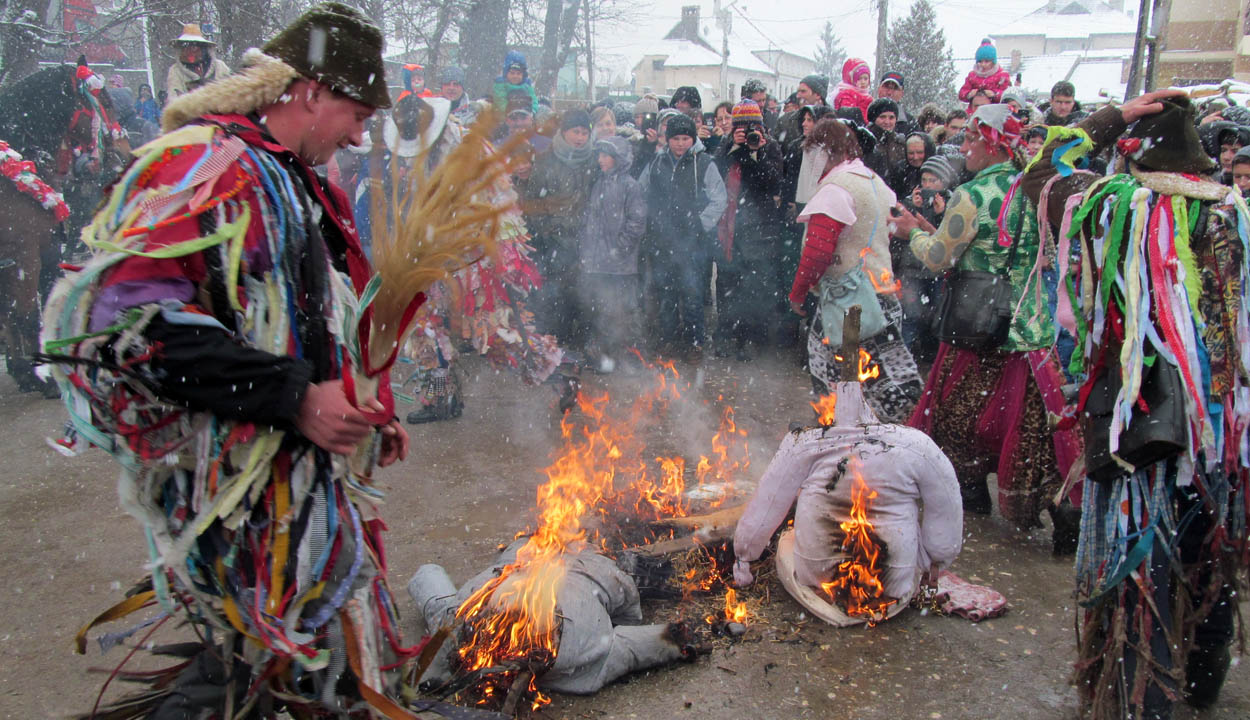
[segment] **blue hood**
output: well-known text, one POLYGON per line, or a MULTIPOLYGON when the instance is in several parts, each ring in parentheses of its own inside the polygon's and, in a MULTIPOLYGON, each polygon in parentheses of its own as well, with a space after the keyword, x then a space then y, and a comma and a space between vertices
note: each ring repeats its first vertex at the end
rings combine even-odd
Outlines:
POLYGON ((501 73, 498 81, 506 81, 506 75, 509 68, 513 65, 520 65, 524 73, 522 84, 529 83, 528 70, 528 65, 525 56, 520 51, 512 50, 507 53, 503 62, 501 73))

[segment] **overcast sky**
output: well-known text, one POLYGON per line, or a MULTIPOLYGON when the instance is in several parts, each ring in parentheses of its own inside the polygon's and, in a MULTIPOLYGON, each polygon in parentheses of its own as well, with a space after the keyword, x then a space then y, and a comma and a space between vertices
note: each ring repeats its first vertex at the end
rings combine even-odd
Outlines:
MULTIPOLYGON (((875 53, 876 13, 868 0, 740 0, 733 11, 731 45, 751 50, 778 47, 809 57, 814 56, 824 22, 830 21, 848 54, 873 62, 875 53)), ((720 31, 715 27, 712 0, 636 0, 641 10, 639 22, 628 27, 596 28, 596 63, 613 66, 627 75, 648 44, 660 39, 680 18, 682 5, 700 4, 701 25, 719 48, 720 31)), ((1044 0, 933 0, 939 22, 956 57, 971 57, 982 37, 1010 24, 1045 5, 1044 0)), ((907 15, 914 0, 893 0, 890 4, 890 21, 907 15)))

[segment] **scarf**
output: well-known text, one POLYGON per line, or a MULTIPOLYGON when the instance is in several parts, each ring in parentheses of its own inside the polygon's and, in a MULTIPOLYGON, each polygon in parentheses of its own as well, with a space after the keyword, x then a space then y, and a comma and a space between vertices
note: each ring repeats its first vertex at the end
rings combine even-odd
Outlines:
POLYGON ((552 150, 558 159, 567 165, 574 166, 579 166, 589 161, 595 152, 593 143, 588 142, 580 148, 575 148, 564 139, 562 133, 557 132, 552 139, 552 150))

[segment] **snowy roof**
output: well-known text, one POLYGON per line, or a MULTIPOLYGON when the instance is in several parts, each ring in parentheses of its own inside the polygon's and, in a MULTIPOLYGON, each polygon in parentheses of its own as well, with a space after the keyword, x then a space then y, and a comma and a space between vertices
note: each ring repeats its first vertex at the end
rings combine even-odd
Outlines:
MULTIPOLYGON (((721 55, 693 42, 684 40, 660 40, 649 44, 641 50, 641 56, 664 56, 666 66, 684 67, 701 66, 719 66, 721 62, 721 55)), ((741 70, 766 74, 772 74, 772 69, 753 54, 743 49, 735 49, 731 43, 729 61, 729 66, 741 70)))
POLYGON ((1117 34, 1125 34, 1136 35, 1136 21, 1126 13, 1108 9, 1098 9, 1092 12, 1075 14, 1057 13, 1046 12, 1044 7, 989 35, 996 40, 1009 36, 1030 36, 1043 35, 1049 38, 1082 38, 1094 35, 1117 34))

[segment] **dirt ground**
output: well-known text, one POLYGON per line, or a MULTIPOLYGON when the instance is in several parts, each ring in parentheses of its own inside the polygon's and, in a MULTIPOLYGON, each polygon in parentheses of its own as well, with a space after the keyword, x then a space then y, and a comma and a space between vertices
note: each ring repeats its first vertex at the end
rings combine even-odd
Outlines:
MULTIPOLYGON (((539 718, 1076 718, 1076 692, 1067 682, 1075 652, 1071 566, 1050 556, 1048 530, 1020 533, 997 517, 970 517, 967 522, 965 547, 953 570, 968 579, 994 587, 1010 600, 1006 616, 978 623, 908 611, 874 628, 838 630, 809 619, 788 595, 748 589, 744 598, 763 615, 737 644, 722 641, 697 662, 640 673, 591 697, 556 696, 539 718)), ((72 654, 72 637, 80 625, 121 598, 123 589, 143 574, 144 553, 137 523, 118 508, 113 462, 99 450, 71 460, 50 449, 44 438, 58 435, 66 416, 60 403, 18 393, 7 377, 0 380, 0 456, 9 468, 0 481, 0 574, 8 580, 0 592, 0 653, 8 670, 0 676, 0 718, 54 718, 89 710, 104 676, 88 669, 113 667, 124 657, 124 648, 102 656, 93 641, 85 657, 72 654)), ((535 489, 558 437, 552 387, 521 387, 514 378, 472 361, 467 362, 467 408, 458 420, 412 428, 413 453, 407 462, 383 473, 392 582, 398 591, 421 563, 443 564, 457 583, 489 564, 498 546, 531 523, 535 489)), ((790 421, 809 419, 806 376, 790 358, 770 353, 750 365, 709 358, 690 407, 667 422, 667 437, 656 442, 691 458, 689 446, 715 431, 716 398, 722 394, 750 435, 753 479, 760 475, 790 421)), ((1250 718, 1250 672, 1234 666, 1217 709, 1201 715, 1182 706, 1176 718, 1250 718)), ((587 378, 587 385, 628 399, 644 380, 619 376, 587 378)), ((409 633, 417 629, 411 600, 401 591, 399 601, 409 633)), ((672 620, 673 608, 663 608, 656 621, 672 620)))

